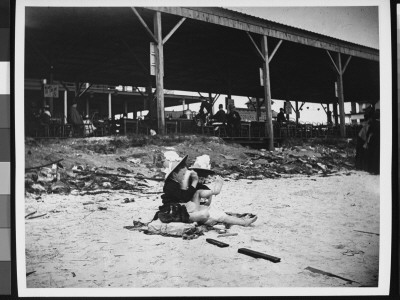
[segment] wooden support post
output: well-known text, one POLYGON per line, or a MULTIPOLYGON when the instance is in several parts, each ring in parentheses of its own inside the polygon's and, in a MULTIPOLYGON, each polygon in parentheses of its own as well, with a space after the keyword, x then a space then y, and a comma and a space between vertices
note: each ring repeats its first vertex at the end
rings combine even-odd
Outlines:
POLYGON ((332 111, 330 109, 330 105, 328 101, 327 106, 326 112, 327 118, 327 123, 328 125, 332 124, 332 111))
MULTIPOLYGON (((53 116, 54 110, 54 102, 53 97, 49 97, 49 109, 52 116, 53 116)), ((54 68, 52 65, 50 68, 50 73, 49 84, 53 84, 53 72, 54 68)))
POLYGON ((185 109, 185 100, 183 97, 182 102, 182 113, 184 113, 185 109))
POLYGON ((86 115, 90 116, 90 111, 89 102, 89 98, 87 98, 86 101, 86 115))
POLYGON ((299 114, 298 101, 295 101, 295 106, 296 110, 295 108, 296 118, 296 123, 298 126, 299 120, 299 114))
POLYGON ((266 126, 267 148, 270 152, 274 150, 274 143, 273 145, 274 140, 272 120, 271 101, 270 78, 269 66, 268 49, 268 45, 267 36, 263 34, 262 45, 262 51, 264 56, 263 67, 263 72, 264 76, 263 77, 264 97, 265 101, 266 119, 266 126))
POLYGON ((229 99, 231 99, 231 93, 229 88, 227 96, 225 99, 225 108, 227 111, 227 113, 229 113, 228 100, 229 99))
MULTIPOLYGON (((357 112, 356 104, 355 102, 351 102, 351 114, 356 114, 357 112)), ((357 122, 357 120, 353 119, 351 121, 352 124, 356 124, 357 122)))
POLYGON ((269 62, 271 62, 274 56, 279 48, 283 41, 284 40, 279 40, 278 44, 276 46, 271 54, 269 58, 269 62))
POLYGON ((150 117, 155 118, 154 112, 153 109, 153 99, 152 88, 151 81, 147 87, 146 86, 146 91, 147 97, 145 101, 145 103, 144 110, 148 110, 149 112, 149 116, 152 116, 150 117))
POLYGON ((338 125, 339 121, 338 120, 338 115, 337 104, 337 100, 335 97, 333 104, 332 103, 333 107, 333 112, 335 123, 335 125, 338 125))
POLYGON ((261 112, 260 107, 260 102, 258 96, 256 99, 256 120, 259 121, 260 121, 261 112))
MULTIPOLYGON (((150 38, 155 42, 157 42, 157 38, 155 37, 158 35, 155 36, 148 27, 146 23, 140 15, 136 9, 137 8, 132 7, 131 8, 134 13, 138 18, 140 22, 143 26, 143 27, 150 38)), ((162 38, 161 41, 162 43, 162 38)))
POLYGON ((111 100, 112 94, 110 93, 112 92, 108 93, 108 118, 111 119, 112 119, 112 104, 111 100))
POLYGON ((128 107, 127 103, 128 104, 126 99, 124 99, 123 105, 124 103, 123 112, 123 118, 124 128, 124 132, 125 136, 127 134, 126 123, 127 121, 126 120, 128 117, 127 112, 128 114, 128 107))
POLYGON ((168 40, 181 25, 186 19, 187 18, 182 18, 174 27, 165 37, 162 42, 163 42, 164 45, 168 40))
POLYGON ((162 32, 161 16, 161 12, 156 12, 154 16, 154 28, 155 36, 157 41, 156 54, 156 84, 157 106, 158 133, 162 135, 165 133, 165 125, 164 102, 164 86, 163 82, 164 72, 164 64, 162 32))
POLYGON ((138 113, 137 108, 136 103, 133 107, 133 119, 136 120, 137 118, 137 111, 138 113))
POLYGON ((128 112, 128 103, 126 99, 124 99, 124 113, 127 114, 128 112))
POLYGON ((337 53, 337 64, 339 71, 337 78, 338 82, 338 95, 339 105, 340 125, 340 133, 341 137, 345 137, 346 135, 345 121, 344 102, 343 80, 343 74, 341 58, 341 53, 337 53))
POLYGON ((75 94, 75 98, 78 98, 79 96, 79 91, 80 89, 79 82, 75 82, 75 92, 74 90, 75 94))
MULTIPOLYGON (((285 102, 285 109, 286 111, 286 107, 290 104, 291 106, 291 102, 287 100, 285 102)), ((286 115, 286 120, 289 121, 290 116, 287 112, 286 115)))
POLYGON ((208 100, 212 105, 212 109, 211 114, 214 115, 214 109, 213 100, 212 93, 211 92, 207 93, 209 94, 209 99, 208 100))
POLYGON ((261 58, 265 63, 265 57, 263 53, 261 52, 263 51, 260 51, 256 43, 249 32, 246 31, 247 34, 251 41, 257 52, 261 58))
POLYGON ((63 120, 64 124, 67 124, 68 109, 68 105, 67 98, 68 92, 66 89, 64 92, 64 115, 63 120))

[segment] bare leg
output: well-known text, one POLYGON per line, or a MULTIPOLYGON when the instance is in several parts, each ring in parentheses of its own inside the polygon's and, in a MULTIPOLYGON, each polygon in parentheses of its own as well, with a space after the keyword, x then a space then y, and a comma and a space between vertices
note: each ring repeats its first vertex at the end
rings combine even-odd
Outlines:
POLYGON ((235 225, 248 226, 253 223, 257 220, 257 216, 253 217, 254 218, 243 219, 232 216, 226 215, 222 221, 223 223, 231 225, 235 225))
POLYGON ((209 216, 210 216, 208 210, 204 209, 203 210, 197 211, 190 213, 189 214, 189 220, 193 222, 204 223, 208 220, 209 216))
POLYGON ((218 195, 221 191, 223 183, 223 179, 219 176, 218 175, 215 181, 214 186, 212 189, 214 195, 218 195))

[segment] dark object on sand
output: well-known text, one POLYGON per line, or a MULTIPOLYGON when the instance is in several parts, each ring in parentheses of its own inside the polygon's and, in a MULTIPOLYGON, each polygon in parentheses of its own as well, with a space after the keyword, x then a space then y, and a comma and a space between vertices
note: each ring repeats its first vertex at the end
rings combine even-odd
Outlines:
POLYGON ((62 159, 58 159, 58 160, 47 163, 45 163, 43 164, 38 166, 25 168, 25 171, 36 169, 43 168, 41 167, 46 167, 54 164, 58 164, 60 162, 64 160, 62 159))
POLYGON ((24 217, 27 218, 35 214, 36 214, 37 211, 35 211, 33 212, 29 213, 24 217))
POLYGON ((335 277, 346 281, 352 283, 352 282, 359 283, 359 282, 342 277, 334 274, 330 273, 317 269, 310 267, 308 267, 304 269, 311 271, 311 272, 320 274, 325 275, 331 277, 335 277))
POLYGON ((244 254, 255 258, 262 258, 273 262, 276 263, 281 261, 281 259, 277 257, 272 256, 259 252, 244 248, 240 248, 239 250, 238 248, 238 253, 244 254))
POLYGON ((211 244, 215 245, 219 247, 227 247, 230 245, 213 239, 208 239, 210 238, 206 239, 207 242, 211 244))
POLYGON ((377 233, 364 231, 358 230, 354 230, 354 231, 363 233, 372 234, 379 236, 381 234, 377 233))
POLYGON ((163 204, 163 205, 159 207, 159 210, 155 215, 153 219, 154 220, 160 219, 161 222, 166 223, 174 222, 191 223, 189 219, 189 215, 185 206, 178 203, 170 203, 168 204, 163 204))
POLYGON ((44 213, 44 214, 32 216, 28 217, 28 219, 33 219, 41 217, 47 215, 47 213, 44 213))

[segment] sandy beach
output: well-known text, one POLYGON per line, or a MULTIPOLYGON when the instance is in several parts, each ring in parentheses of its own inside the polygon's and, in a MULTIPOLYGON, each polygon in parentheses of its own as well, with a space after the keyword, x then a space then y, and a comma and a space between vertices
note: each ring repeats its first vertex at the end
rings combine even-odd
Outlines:
MULTIPOLYGON (((217 238, 218 232, 212 230, 193 240, 157 235, 147 235, 142 232, 124 229, 135 221, 149 223, 161 202, 160 194, 128 194, 123 191, 89 196, 44 194, 40 198, 30 193, 26 198, 26 214, 36 211, 36 215, 47 214, 42 217, 25 220, 27 288, 171 287, 343 287, 378 286, 379 248, 379 177, 358 171, 334 174, 326 177, 301 175, 288 178, 256 180, 233 180, 225 178, 222 192, 212 200, 214 206, 228 212, 257 214, 258 220, 250 227, 233 226, 227 231, 238 235, 217 238), (273 263, 267 260, 253 258, 236 252, 240 248, 247 248, 281 258, 281 262, 273 263), (229 244, 228 248, 220 248, 206 242, 206 238, 213 238, 229 244), (307 266, 342 277, 334 277, 310 271, 307 266), (127 197, 135 201, 128 203, 122 201, 127 197)), ((163 182, 149 181, 154 192, 161 192, 163 182)))

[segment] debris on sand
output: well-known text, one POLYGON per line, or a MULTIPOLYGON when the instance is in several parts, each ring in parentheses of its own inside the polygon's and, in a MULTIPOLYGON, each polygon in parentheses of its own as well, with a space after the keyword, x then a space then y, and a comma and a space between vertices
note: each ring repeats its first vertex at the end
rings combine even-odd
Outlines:
MULTIPOLYGON (((173 148, 162 145, 147 145, 145 150, 141 148, 131 148, 133 141, 125 137, 106 139, 87 138, 63 144, 59 142, 44 144, 38 142, 26 144, 32 148, 26 150, 31 154, 26 156, 26 165, 35 167, 27 167, 25 175, 25 191, 36 195, 47 194, 95 195, 120 190, 130 193, 135 191, 144 194, 160 194, 159 190, 153 190, 151 182, 163 182, 165 175, 162 171, 164 160, 164 153, 174 152, 180 155, 189 154, 188 164, 193 163, 194 158, 200 153, 209 157, 213 171, 227 180, 249 179, 249 183, 257 180, 270 179, 275 179, 297 175, 309 176, 314 175, 326 177, 341 171, 347 174, 354 169, 354 145, 347 142, 337 142, 330 145, 312 143, 276 148, 275 152, 262 149, 258 150, 233 144, 227 144, 219 138, 200 139, 191 135, 185 140, 176 142, 173 148), (95 147, 97 153, 101 153, 102 158, 92 156, 95 147), (45 156, 39 153, 55 153, 45 156), (112 151, 104 150, 112 147, 112 151)), ((156 142, 163 143, 162 137, 158 137, 156 142)))

